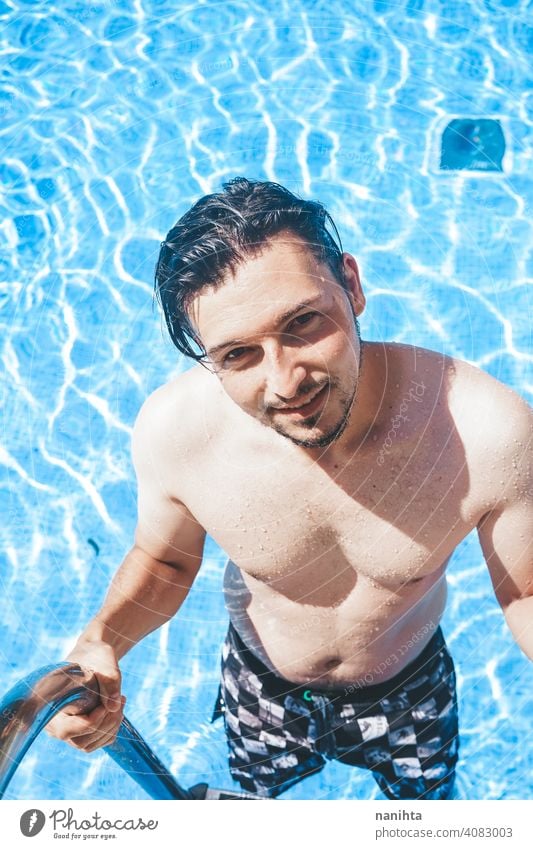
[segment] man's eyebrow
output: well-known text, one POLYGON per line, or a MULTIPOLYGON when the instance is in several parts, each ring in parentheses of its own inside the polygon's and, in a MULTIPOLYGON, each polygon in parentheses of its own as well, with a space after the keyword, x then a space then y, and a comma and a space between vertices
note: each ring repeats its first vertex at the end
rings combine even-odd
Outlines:
MULTIPOLYGON (((322 300, 322 293, 299 303, 275 318, 274 325, 278 326, 283 324, 303 309, 314 305, 322 300)), ((227 347, 247 344, 245 340, 233 339, 218 344, 206 351, 207 355, 211 358, 227 347)))

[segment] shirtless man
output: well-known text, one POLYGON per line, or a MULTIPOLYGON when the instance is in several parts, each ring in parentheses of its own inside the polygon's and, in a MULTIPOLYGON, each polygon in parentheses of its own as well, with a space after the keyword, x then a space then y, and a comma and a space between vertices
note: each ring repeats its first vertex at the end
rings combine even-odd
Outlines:
POLYGON ((388 798, 450 798, 459 743, 454 671, 439 625, 446 601, 445 567, 458 543, 476 527, 497 598, 517 644, 533 659, 533 518, 528 442, 531 436, 531 410, 513 391, 471 365, 428 350, 406 345, 361 341, 357 319, 366 305, 355 258, 338 247, 333 223, 320 204, 299 199, 279 185, 235 179, 218 194, 202 197, 169 233, 161 249, 155 282, 174 344, 201 363, 156 391, 144 404, 134 428, 133 453, 138 480, 138 524, 134 545, 116 574, 102 609, 86 628, 69 658, 97 672, 102 704, 84 718, 61 713, 49 727, 51 733, 88 752, 113 741, 124 709, 118 661, 130 648, 177 613, 200 568, 206 531, 229 554, 224 586, 231 622, 222 655, 222 681, 215 713, 225 717, 232 773, 244 789, 273 796, 322 767, 327 757, 369 769, 388 798))

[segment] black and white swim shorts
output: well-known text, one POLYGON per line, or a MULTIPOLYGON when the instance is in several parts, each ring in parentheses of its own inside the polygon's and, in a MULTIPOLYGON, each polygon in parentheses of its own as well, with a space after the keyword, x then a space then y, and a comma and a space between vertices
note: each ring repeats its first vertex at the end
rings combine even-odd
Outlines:
POLYGON ((270 671, 245 644, 231 623, 223 647, 221 682, 213 717, 224 716, 231 773, 244 790, 268 797, 276 797, 303 778, 321 770, 329 759, 370 770, 382 791, 390 799, 448 799, 452 791, 458 754, 458 720, 454 665, 439 627, 418 657, 391 680, 354 689, 321 690, 311 685, 295 685, 270 671))

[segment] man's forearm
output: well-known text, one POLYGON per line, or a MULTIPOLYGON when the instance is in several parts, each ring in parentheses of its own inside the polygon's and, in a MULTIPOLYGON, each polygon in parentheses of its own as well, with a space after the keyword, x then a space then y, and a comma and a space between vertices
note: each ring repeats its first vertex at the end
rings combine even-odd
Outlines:
POLYGON ((114 577, 103 605, 101 609, 80 636, 78 644, 97 640, 111 644, 119 659, 142 638, 169 620, 179 609, 186 597, 196 574, 181 568, 155 560, 141 549, 134 547, 128 554, 114 577))
POLYGON ((528 596, 514 601, 504 609, 505 618, 516 642, 529 659, 533 661, 533 596, 528 596))

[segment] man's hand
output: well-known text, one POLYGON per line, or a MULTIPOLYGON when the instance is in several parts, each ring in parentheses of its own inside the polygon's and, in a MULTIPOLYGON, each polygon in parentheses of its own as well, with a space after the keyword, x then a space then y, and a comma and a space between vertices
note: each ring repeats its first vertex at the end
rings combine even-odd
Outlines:
POLYGON ((97 680, 100 692, 100 703, 91 713, 83 715, 74 715, 75 705, 71 705, 59 712, 45 729, 50 735, 67 742, 76 748, 90 753, 98 748, 108 745, 114 741, 123 717, 123 709, 126 699, 121 694, 121 676, 116 655, 112 647, 106 643, 97 641, 80 641, 66 659, 93 672, 97 680))

